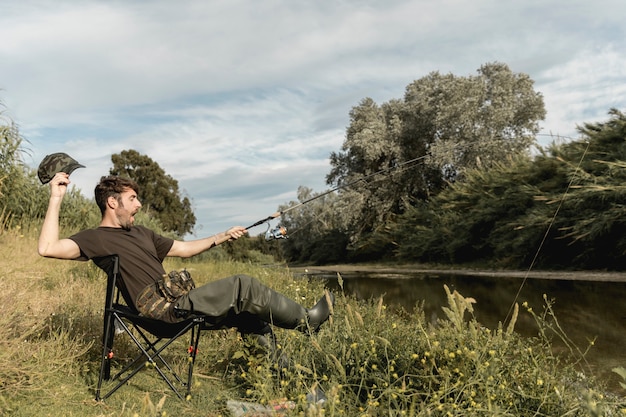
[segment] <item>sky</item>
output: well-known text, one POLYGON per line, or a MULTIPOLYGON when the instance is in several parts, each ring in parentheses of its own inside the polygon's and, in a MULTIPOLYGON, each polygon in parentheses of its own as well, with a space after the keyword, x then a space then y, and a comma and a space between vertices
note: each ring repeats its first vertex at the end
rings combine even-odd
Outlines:
MULTIPOLYGON (((297 200, 297 187, 306 186, 317 192, 325 192, 330 153, 341 151, 351 109, 368 97, 380 104, 403 97, 406 86, 434 71, 470 77, 486 62, 504 62, 514 72, 528 74, 543 97, 548 115, 541 125, 540 145, 559 137, 578 138, 577 125, 607 120, 610 107, 626 111, 626 3, 622 0, 318 0, 150 0, 3 0, 0 4, 0 102, 4 105, 3 116, 16 123, 25 141, 25 163, 35 168, 47 153, 66 152, 87 167, 74 171, 70 181, 89 198, 100 177, 110 172, 112 155, 131 148, 151 158, 179 183, 180 192, 190 198, 197 221, 195 231, 188 239, 206 237, 235 225, 248 226, 274 213, 280 205, 297 200)), ((266 231, 263 225, 249 231, 253 236, 266 231)))

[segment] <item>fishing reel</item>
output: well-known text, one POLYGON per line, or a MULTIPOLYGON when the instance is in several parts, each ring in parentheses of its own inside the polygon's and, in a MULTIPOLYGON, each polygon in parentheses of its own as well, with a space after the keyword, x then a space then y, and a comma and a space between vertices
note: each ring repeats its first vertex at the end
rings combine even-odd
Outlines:
POLYGON ((270 230, 270 225, 268 222, 268 228, 265 234, 265 240, 268 241, 279 239, 286 239, 288 238, 287 233, 287 229, 284 227, 279 225, 274 228, 270 230))

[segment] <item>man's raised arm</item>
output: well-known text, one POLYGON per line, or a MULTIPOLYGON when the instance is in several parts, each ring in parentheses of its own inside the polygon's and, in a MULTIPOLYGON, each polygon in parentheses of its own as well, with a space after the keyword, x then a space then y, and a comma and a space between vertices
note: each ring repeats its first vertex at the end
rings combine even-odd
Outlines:
POLYGON ((39 237, 38 246, 38 252, 40 256, 63 259, 77 259, 80 255, 80 250, 77 244, 73 241, 69 239, 59 239, 59 217, 61 204, 70 182, 68 173, 58 172, 50 182, 50 189, 51 191, 49 204, 39 237))

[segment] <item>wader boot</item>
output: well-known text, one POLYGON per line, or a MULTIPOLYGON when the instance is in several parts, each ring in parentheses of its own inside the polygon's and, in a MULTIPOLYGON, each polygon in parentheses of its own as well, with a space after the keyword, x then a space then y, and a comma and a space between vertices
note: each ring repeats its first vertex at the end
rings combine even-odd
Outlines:
POLYGON ((269 315, 268 322, 282 328, 293 329, 297 329, 306 333, 314 333, 318 331, 321 325, 330 317, 334 303, 334 298, 333 294, 329 292, 320 298, 313 308, 306 309, 294 301, 270 289, 271 295, 266 311, 269 315))
POLYGON ((291 363, 288 357, 278 346, 270 324, 287 329, 295 329, 308 334, 316 333, 324 322, 330 317, 334 303, 334 296, 330 291, 321 297, 312 308, 306 309, 294 301, 270 289, 270 300, 264 312, 259 311, 258 316, 263 317, 264 313, 269 315, 269 322, 262 328, 246 332, 246 336, 254 341, 268 352, 271 361, 276 364, 278 371, 282 374, 283 370, 289 369, 291 363))

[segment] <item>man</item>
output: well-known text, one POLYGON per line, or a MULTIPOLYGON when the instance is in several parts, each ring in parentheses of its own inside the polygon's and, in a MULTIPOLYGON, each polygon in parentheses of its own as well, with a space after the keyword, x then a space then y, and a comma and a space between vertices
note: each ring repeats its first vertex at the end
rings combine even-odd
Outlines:
MULTIPOLYGON (((48 175, 50 186, 50 200, 38 242, 38 253, 45 257, 74 260, 91 260, 106 272, 109 267, 110 255, 118 254, 121 279, 121 289, 127 301, 143 315, 167 322, 176 322, 190 314, 205 315, 208 323, 223 327, 236 327, 243 333, 271 336, 271 324, 283 328, 300 330, 304 332, 316 332, 331 314, 332 293, 329 298, 322 297, 314 307, 307 310, 301 305, 264 285, 256 279, 245 275, 237 275, 205 284, 170 302, 159 293, 157 282, 166 273, 162 264, 165 257, 190 257, 212 248, 226 241, 237 239, 247 232, 245 228, 236 226, 208 238, 188 241, 174 240, 157 234, 145 227, 134 225, 135 216, 142 206, 138 196, 138 186, 134 181, 114 176, 102 177, 95 189, 95 200, 103 215, 99 227, 82 231, 68 238, 59 239, 59 214, 63 198, 70 183, 69 174, 62 172, 53 172, 48 175)), ((267 341, 259 340, 268 347, 267 341)))

